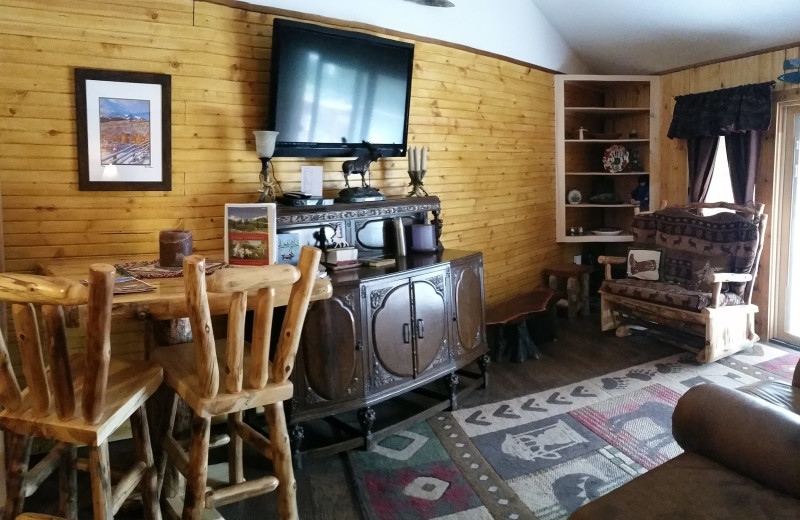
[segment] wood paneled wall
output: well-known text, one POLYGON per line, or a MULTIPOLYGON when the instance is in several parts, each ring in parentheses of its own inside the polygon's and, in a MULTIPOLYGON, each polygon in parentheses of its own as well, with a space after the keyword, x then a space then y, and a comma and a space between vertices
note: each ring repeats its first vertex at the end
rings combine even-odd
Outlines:
MULTIPOLYGON (((783 72, 783 63, 785 59, 800 57, 800 47, 785 49, 683 70, 664 75, 661 82, 662 98, 661 135, 666 136, 672 117, 675 96, 774 80, 783 72)), ((686 144, 684 140, 663 138, 661 147, 662 181, 661 189, 662 197, 672 203, 682 204, 687 202, 688 177, 686 144)), ((772 217, 775 140, 775 118, 773 114, 772 128, 763 137, 756 187, 756 201, 765 204, 765 211, 772 217)), ((770 260, 771 256, 770 235, 768 231, 753 298, 760 310, 756 317, 757 331, 762 337, 766 337, 768 318, 770 312, 769 297, 770 260)), ((777 82, 775 86, 775 99, 800 98, 800 89, 795 85, 777 82)))
MULTIPOLYGON (((39 259, 116 254, 157 255, 157 231, 173 227, 193 230, 196 251, 221 250, 223 203, 255 201, 260 165, 254 150, 251 131, 261 128, 266 112, 273 13, 242 9, 199 0, 119 0, 112 3, 94 0, 0 0, 0 105, 0 164, 3 191, 6 269, 33 270, 39 259), (75 66, 172 74, 172 192, 82 192, 78 190, 73 70, 75 66)), ((483 251, 485 258, 487 300, 494 301, 541 284, 541 268, 566 253, 554 241, 554 118, 552 73, 438 43, 416 41, 409 145, 430 147, 426 189, 442 199, 445 247, 483 251)), ((325 169, 324 188, 331 196, 344 186, 339 160, 274 159, 274 171, 284 190, 298 190, 301 164, 319 164, 325 169)), ((408 182, 405 158, 390 158, 373 165, 372 184, 389 196, 405 196, 408 182)), ((347 22, 323 20, 331 25, 348 29, 347 22)))

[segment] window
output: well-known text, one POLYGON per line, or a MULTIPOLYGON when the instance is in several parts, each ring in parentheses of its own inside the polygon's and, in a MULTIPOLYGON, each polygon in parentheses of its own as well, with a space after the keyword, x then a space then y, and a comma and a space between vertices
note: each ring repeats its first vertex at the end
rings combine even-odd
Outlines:
MULTIPOLYGON (((714 160, 708 192, 705 198, 704 202, 734 202, 731 180, 724 137, 719 137, 718 145, 714 160)), ((711 215, 727 210, 721 209, 706 209, 702 212, 706 215, 711 215)))

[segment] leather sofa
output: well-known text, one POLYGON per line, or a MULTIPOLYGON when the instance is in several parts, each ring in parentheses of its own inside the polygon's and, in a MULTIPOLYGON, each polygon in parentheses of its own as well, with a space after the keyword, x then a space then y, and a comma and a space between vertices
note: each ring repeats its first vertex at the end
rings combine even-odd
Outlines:
POLYGON ((681 519, 720 519, 753 520, 800 519, 800 362, 791 385, 784 381, 760 382, 734 390, 711 384, 696 386, 688 391, 680 398, 673 415, 673 435, 684 453, 582 507, 570 516, 570 520, 681 519))

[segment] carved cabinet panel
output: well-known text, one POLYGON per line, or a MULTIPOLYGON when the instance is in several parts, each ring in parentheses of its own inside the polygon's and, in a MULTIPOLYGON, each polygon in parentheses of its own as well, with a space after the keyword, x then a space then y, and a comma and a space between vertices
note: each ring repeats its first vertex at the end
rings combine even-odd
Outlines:
POLYGON ((486 347, 483 273, 482 255, 475 255, 458 262, 453 262, 451 271, 453 302, 452 330, 451 339, 455 351, 460 361, 465 358, 469 360, 473 359, 484 352, 486 347))
POLYGON ((299 349, 299 365, 295 371, 295 408, 300 411, 361 398, 364 394, 363 361, 363 352, 360 325, 360 301, 357 286, 335 286, 333 295, 330 299, 314 302, 310 305, 304 326, 299 349))
POLYGON ((368 344, 369 374, 367 394, 379 393, 412 379, 418 378, 428 370, 451 361, 449 352, 447 322, 449 303, 447 289, 447 268, 441 268, 413 277, 394 277, 365 285, 363 294, 367 306, 365 314, 366 335, 368 344))

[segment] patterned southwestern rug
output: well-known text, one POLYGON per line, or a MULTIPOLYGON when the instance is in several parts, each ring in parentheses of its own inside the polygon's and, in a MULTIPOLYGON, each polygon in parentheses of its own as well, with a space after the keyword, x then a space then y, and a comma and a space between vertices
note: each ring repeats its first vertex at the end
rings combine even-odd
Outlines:
POLYGON ((582 382, 509 400, 442 414, 383 440, 372 452, 354 451, 348 455, 366 519, 438 519, 442 520, 527 519, 555 520, 565 518, 578 507, 681 453, 671 434, 671 414, 680 395, 693 385, 714 383, 733 388, 762 379, 790 378, 800 355, 759 344, 749 353, 741 353, 707 365, 697 363, 692 354, 680 354, 582 382))

